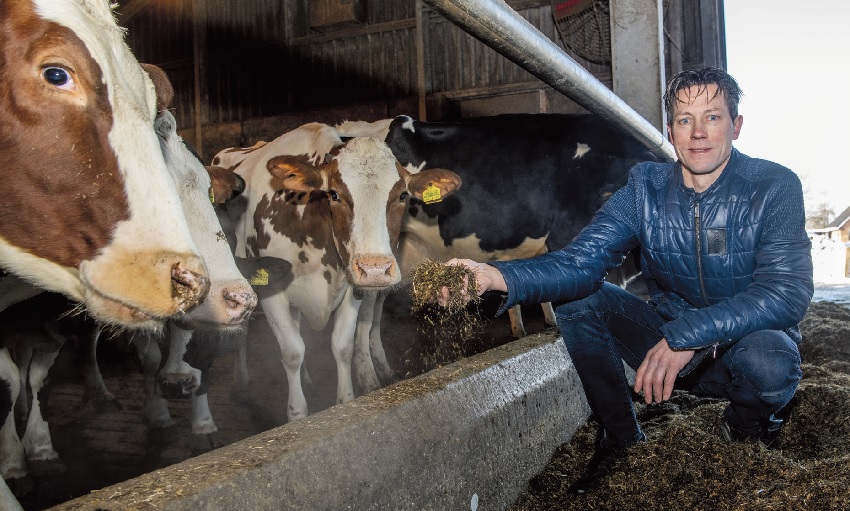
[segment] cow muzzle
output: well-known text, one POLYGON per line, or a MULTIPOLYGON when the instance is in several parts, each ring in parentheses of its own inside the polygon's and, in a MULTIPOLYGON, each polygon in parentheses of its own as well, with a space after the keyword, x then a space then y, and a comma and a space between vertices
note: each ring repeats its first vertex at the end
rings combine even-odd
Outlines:
POLYGON ((111 252, 93 260, 84 262, 80 266, 80 278, 84 285, 85 302, 90 313, 99 320, 129 328, 158 328, 165 319, 188 310, 200 303, 207 295, 210 285, 207 269, 202 259, 196 255, 183 253, 159 252, 131 252, 119 253, 111 252))
POLYGON ((352 273, 354 285, 358 287, 369 288, 385 288, 393 285, 399 282, 400 278, 400 274, 395 258, 379 255, 368 255, 354 258, 352 264, 352 273))

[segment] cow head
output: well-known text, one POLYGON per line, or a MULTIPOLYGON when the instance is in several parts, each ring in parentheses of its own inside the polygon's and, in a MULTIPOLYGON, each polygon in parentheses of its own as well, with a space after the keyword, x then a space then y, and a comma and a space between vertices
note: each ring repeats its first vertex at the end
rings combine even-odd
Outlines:
POLYGON ((185 328, 213 328, 220 329, 240 326, 250 315, 257 303, 257 297, 250 285, 237 268, 230 246, 221 226, 214 207, 218 189, 219 201, 229 198, 239 189, 244 189, 244 180, 230 171, 219 172, 206 169, 176 132, 176 120, 168 110, 162 110, 157 117, 155 127, 166 164, 175 181, 182 206, 193 239, 209 270, 210 290, 205 301, 191 310, 172 317, 185 328))
POLYGON ((399 283, 400 272, 394 255, 398 245, 402 219, 411 197, 421 199, 430 193, 432 197, 446 197, 461 185, 460 177, 448 170, 436 168, 413 174, 401 167, 385 143, 374 138, 359 137, 349 140, 328 163, 314 165, 302 158, 290 156, 279 156, 270 160, 266 166, 273 177, 272 186, 274 190, 308 194, 312 201, 325 201, 331 220, 334 243, 346 270, 350 283, 358 288, 382 289, 399 283))
POLYGON ((189 234, 173 180, 169 176, 152 128, 156 101, 153 85, 131 54, 106 0, 32 0, 0 3, 0 163, 10 176, 0 204, 0 265, 40 287, 62 293, 85 304, 92 315, 105 322, 131 327, 159 327, 165 318, 197 304, 208 291, 207 271, 189 234))

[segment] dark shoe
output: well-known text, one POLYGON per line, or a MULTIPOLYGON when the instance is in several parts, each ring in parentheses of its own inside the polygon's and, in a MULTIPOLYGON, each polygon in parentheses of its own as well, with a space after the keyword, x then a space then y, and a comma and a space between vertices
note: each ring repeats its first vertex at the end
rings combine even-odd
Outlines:
MULTIPOLYGON (((584 474, 568 488, 568 492, 572 494, 581 495, 585 494, 594 488, 610 473, 611 469, 616 461, 627 456, 629 447, 607 447, 598 442, 595 451, 588 464, 584 474)), ((646 437, 644 436, 639 442, 646 441, 646 437)))
POLYGON ((725 440, 732 442, 761 442, 766 448, 771 450, 778 449, 779 445, 779 439, 780 429, 778 428, 771 431, 767 431, 757 434, 750 434, 742 432, 730 426, 726 420, 721 419, 720 426, 721 433, 725 440))

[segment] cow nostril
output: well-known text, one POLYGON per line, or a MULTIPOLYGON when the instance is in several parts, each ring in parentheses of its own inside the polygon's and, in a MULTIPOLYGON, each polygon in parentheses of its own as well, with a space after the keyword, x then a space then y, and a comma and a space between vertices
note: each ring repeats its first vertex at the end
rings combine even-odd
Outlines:
POLYGON ((256 295, 252 293, 226 290, 223 293, 223 297, 229 308, 234 309, 253 309, 256 304, 256 295))
POLYGON ((184 267, 182 263, 178 262, 172 266, 171 276, 172 282, 172 297, 177 299, 181 306, 189 306, 202 301, 209 289, 209 279, 204 275, 193 271, 184 267))

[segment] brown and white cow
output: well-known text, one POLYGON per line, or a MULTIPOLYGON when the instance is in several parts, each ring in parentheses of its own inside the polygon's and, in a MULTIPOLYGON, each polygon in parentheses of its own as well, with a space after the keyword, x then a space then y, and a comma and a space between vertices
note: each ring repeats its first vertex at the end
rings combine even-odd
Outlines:
POLYGON ((354 333, 363 292, 389 288, 399 282, 400 272, 394 255, 405 209, 411 197, 421 199, 426 189, 444 198, 461 185, 457 174, 444 169, 433 169, 413 175, 401 167, 383 142, 373 138, 355 138, 344 144, 334 129, 324 124, 310 122, 260 147, 225 150, 217 155, 212 164, 232 169, 246 180, 246 191, 227 206, 232 210, 240 208, 237 224, 237 256, 271 256, 285 259, 293 265, 293 280, 279 292, 260 298, 266 316, 279 343, 289 388, 288 415, 290 421, 306 416, 309 410, 300 383, 305 347, 299 329, 302 315, 315 330, 323 329, 333 313, 334 321, 331 343, 338 370, 337 401, 342 402, 354 398, 351 369, 354 333), (335 154, 326 162, 327 154, 335 154))
MULTIPOLYGON (((183 362, 183 356, 194 329, 214 329, 223 334, 240 329, 255 307, 258 298, 238 269, 211 202, 211 190, 224 188, 222 183, 216 183, 198 159, 190 152, 176 132, 176 122, 170 111, 164 110, 158 114, 154 126, 166 164, 177 186, 179 197, 193 238, 209 270, 210 290, 204 302, 189 311, 178 313, 167 320, 165 332, 139 331, 131 335, 143 359, 147 382, 151 383, 145 409, 149 421, 159 420, 155 416, 169 413, 165 401, 153 393, 153 383, 158 376, 167 384, 176 380, 180 386, 191 385, 193 390, 186 395, 193 398, 193 430, 202 434, 216 430, 206 400, 206 395, 195 397, 193 392, 201 383, 200 371, 183 362), (159 370, 160 346, 163 342, 171 346, 170 364, 159 370)), ((0 450, 4 455, 0 465, 0 474, 10 478, 26 477, 27 465, 61 466, 58 453, 54 450, 48 426, 41 413, 37 394, 64 340, 63 336, 54 332, 48 317, 43 317, 41 326, 53 344, 50 349, 39 348, 32 356, 32 366, 21 354, 33 351, 28 339, 19 340, 16 361, 22 373, 22 389, 28 384, 32 391, 32 407, 27 414, 25 436, 19 440, 13 421, 8 421, 0 431, 0 450)), ((93 330, 87 337, 95 343, 100 326, 87 323, 83 327, 93 330)), ((154 77, 159 69, 146 67, 154 77)), ((222 175, 221 180, 232 182, 231 176, 222 175)), ((96 372, 93 379, 103 381, 96 372)), ((96 362, 91 360, 93 368, 97 371, 96 362)), ((96 350, 92 348, 89 353, 93 356, 96 350)))
POLYGON ((188 232, 174 183, 167 171, 152 127, 157 102, 153 85, 130 52, 106 0, 31 0, 0 3, 0 70, 0 163, 15 179, 8 179, 0 206, 0 265, 36 286, 61 293, 86 304, 89 312, 107 322, 127 326, 160 327, 164 318, 193 306, 204 297, 208 288, 207 271, 188 232))
MULTIPOLYGON (((208 292, 207 271, 189 234, 173 181, 168 174, 152 126, 156 108, 154 88, 128 48, 107 0, 11 0, 0 3, 0 165, 8 174, 0 204, 0 266, 29 284, 64 294, 84 304, 91 314, 108 323, 135 328, 158 328, 167 317, 196 305, 208 292)), ((4 347, 0 352, 0 418, 6 421, 17 386, 17 370, 4 347)), ((11 509, 19 508, 5 485, 0 485, 0 503, 11 509)))

